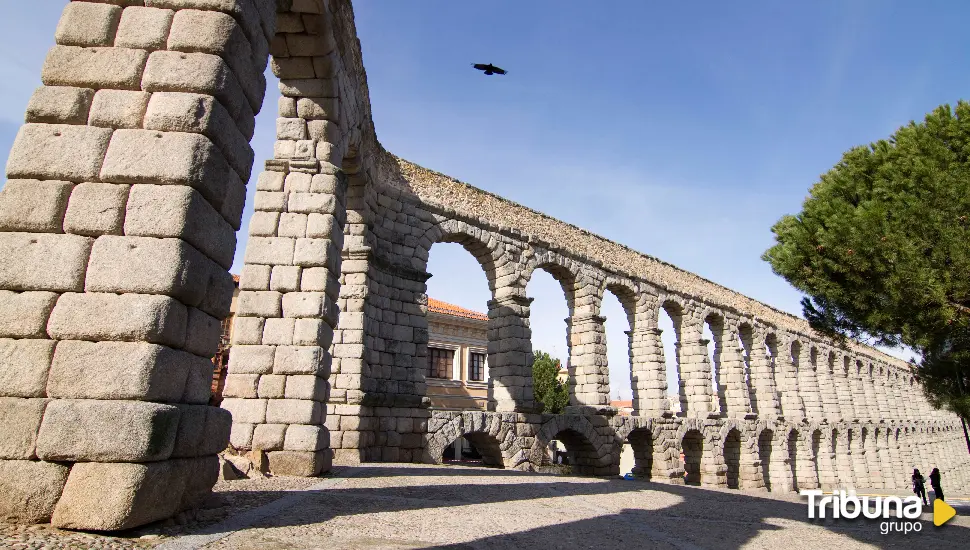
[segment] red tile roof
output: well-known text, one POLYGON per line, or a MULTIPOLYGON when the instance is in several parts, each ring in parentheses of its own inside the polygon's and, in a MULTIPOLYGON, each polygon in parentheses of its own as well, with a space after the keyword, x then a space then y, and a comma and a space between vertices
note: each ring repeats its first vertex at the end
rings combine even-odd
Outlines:
POLYGON ((467 309, 429 297, 428 300, 428 310, 432 312, 459 317, 487 321, 488 315, 467 309))
POLYGON ((233 280, 236 285, 238 285, 240 281, 240 276, 235 274, 231 274, 233 280))

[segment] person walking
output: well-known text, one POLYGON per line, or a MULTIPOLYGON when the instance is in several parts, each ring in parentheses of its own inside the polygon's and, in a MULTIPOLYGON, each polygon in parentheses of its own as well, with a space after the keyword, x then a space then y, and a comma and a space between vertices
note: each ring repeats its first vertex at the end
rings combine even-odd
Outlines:
POLYGON ((943 491, 941 487, 941 476, 940 472, 938 468, 934 468, 929 476, 931 485, 936 499, 944 500, 944 495, 943 491))
POLYGON ((928 506, 929 504, 927 498, 925 487, 925 478, 920 473, 918 469, 915 468, 912 476, 913 490, 916 495, 921 498, 924 505, 928 506))

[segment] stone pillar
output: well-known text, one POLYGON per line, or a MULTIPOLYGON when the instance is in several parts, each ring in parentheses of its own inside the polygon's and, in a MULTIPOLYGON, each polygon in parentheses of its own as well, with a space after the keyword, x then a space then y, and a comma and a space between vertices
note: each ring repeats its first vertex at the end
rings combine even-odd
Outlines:
POLYGON ((685 322, 681 327, 680 345, 681 384, 687 399, 687 407, 686 412, 688 416, 705 418, 712 412, 712 371, 707 350, 708 340, 702 338, 701 326, 694 322, 685 322))
POLYGON ((892 459, 889 452, 888 439, 886 428, 880 427, 875 430, 875 451, 878 459, 881 475, 881 487, 888 489, 894 489, 897 475, 893 468, 892 459))
POLYGON ((834 356, 830 353, 824 353, 824 359, 818 366, 816 373, 818 377, 818 381, 825 418, 832 423, 840 422, 842 419, 841 409, 835 385, 834 368, 834 356))
POLYGON ((871 380, 878 409, 877 418, 887 420, 891 420, 894 416, 889 405, 890 396, 886 387, 886 379, 884 373, 879 373, 880 367, 871 380))
POLYGON ((799 437, 796 444, 796 450, 795 454, 796 458, 795 468, 797 485, 793 484, 792 490, 797 491, 801 489, 815 489, 819 487, 819 476, 816 470, 817 458, 812 448, 811 436, 807 437, 799 437))
POLYGON ((872 429, 871 425, 866 428, 867 432, 864 443, 866 466, 868 476, 868 486, 872 488, 879 489, 884 488, 884 473, 882 465, 882 458, 879 453, 878 432, 879 431, 872 429))
POLYGON ((820 487, 824 490, 829 491, 833 490, 839 486, 837 463, 831 431, 826 430, 822 432, 822 437, 820 441, 817 457, 817 466, 819 482, 820 487))
POLYGON ((133 6, 131 2, 69 2, 64 11, 40 76, 44 85, 35 91, 5 167, 8 180, 0 197, 0 344, 5 376, 0 382, 3 440, 9 443, 0 471, 7 487, 0 504, 4 517, 26 522, 52 521, 56 527, 97 530, 125 529, 161 519, 200 504, 217 478, 219 452, 226 446, 230 419, 226 412, 207 406, 215 354, 233 290, 230 268, 254 155, 248 144, 266 86, 261 77, 275 23, 275 3, 243 10, 240 2, 229 0, 210 10, 174 10, 133 6))
POLYGON ((801 353, 801 345, 796 341, 782 340, 779 344, 780 349, 776 361, 776 372, 780 377, 779 389, 782 413, 788 421, 801 422, 805 417, 805 410, 800 397, 797 372, 801 353))
POLYGON ((531 371, 532 358, 531 332, 529 322, 531 298, 516 294, 507 294, 489 301, 488 350, 488 365, 490 381, 489 390, 489 409, 498 412, 533 412, 535 408, 531 371))
MULTIPOLYGON (((281 78, 274 158, 265 163, 265 170, 259 177, 240 287, 236 317, 223 407, 233 413, 232 444, 238 448, 268 450, 269 469, 276 474, 312 476, 329 469, 331 463, 330 436, 325 425, 332 362, 330 350, 337 322, 348 181, 343 169, 344 158, 350 156, 349 121, 339 119, 345 112, 338 111, 340 57, 336 53, 329 12, 312 1, 293 7, 299 13, 287 15, 301 24, 282 26, 274 41, 274 72, 281 78)), ((332 347, 334 355, 354 361, 363 357, 363 343, 339 342, 332 347)), ((364 322, 357 309, 351 325, 364 322)), ((356 257, 347 260, 365 265, 367 261, 356 257)))
POLYGON ((850 379, 844 362, 841 358, 837 358, 834 365, 833 374, 835 391, 838 401, 843 421, 848 422, 858 421, 855 415, 855 409, 852 396, 853 386, 850 379))
POLYGON ((824 413, 817 373, 818 367, 817 349, 806 345, 800 347, 799 362, 796 370, 798 381, 798 392, 805 409, 805 413, 808 419, 818 422, 824 419, 824 413))
POLYGON ((724 390, 728 416, 734 418, 742 418, 752 413, 750 397, 751 393, 745 371, 743 351, 738 344, 737 328, 735 324, 725 322, 723 333, 723 341, 721 342, 720 365, 725 386, 724 390))
POLYGON ((574 315, 565 321, 569 327, 570 349, 570 405, 575 406, 601 407, 609 405, 610 390, 607 361, 605 329, 605 317, 597 315, 574 315))
POLYGON ((856 487, 854 472, 852 450, 849 440, 851 432, 847 428, 842 428, 838 435, 836 442, 834 454, 834 458, 837 468, 838 486, 844 488, 856 487))
POLYGON ((907 482, 909 476, 903 456, 900 438, 901 437, 901 430, 895 425, 891 425, 887 435, 887 451, 891 465, 889 469, 892 474, 892 483, 888 488, 899 489, 904 489, 908 487, 907 482), (900 434, 897 438, 897 430, 900 434))
POLYGON ((869 469, 869 465, 867 457, 868 435, 863 439, 863 429, 854 424, 851 429, 852 438, 850 443, 851 459, 852 457, 851 465, 853 473, 853 478, 856 488, 861 489, 870 488, 869 469))
POLYGON ((861 376, 865 395, 866 407, 866 418, 879 423, 884 417, 880 413, 880 406, 876 392, 874 379, 875 369, 871 364, 864 364, 861 376))
POLYGON ((868 408, 868 403, 863 380, 862 366, 860 362, 850 360, 847 371, 848 382, 851 390, 854 420, 862 422, 871 417, 868 408))
POLYGON ((751 382, 754 389, 754 400, 753 407, 760 418, 769 419, 778 417, 781 413, 775 382, 775 358, 769 357, 766 351, 765 337, 760 331, 754 330, 753 334, 752 348, 749 353, 750 363, 751 382))
POLYGON ((632 348, 633 352, 631 382, 633 393, 633 409, 638 416, 659 417, 667 411, 667 393, 666 367, 660 329, 656 327, 656 318, 650 326, 641 329, 638 325, 631 333, 632 348))

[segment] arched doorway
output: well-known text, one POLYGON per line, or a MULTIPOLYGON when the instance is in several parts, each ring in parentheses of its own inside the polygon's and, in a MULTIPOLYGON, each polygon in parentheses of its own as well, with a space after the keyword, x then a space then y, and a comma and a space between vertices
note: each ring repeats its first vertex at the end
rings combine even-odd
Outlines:
POLYGON ((473 432, 459 437, 443 448, 441 462, 448 464, 455 464, 504 468, 504 462, 498 439, 486 433, 480 432, 473 432))
POLYGON ((701 485, 702 477, 703 441, 703 436, 699 430, 691 429, 685 434, 682 440, 682 447, 685 477, 685 484, 690 485, 701 485))
POLYGON ((741 437, 740 432, 733 427, 728 433, 724 441, 724 459, 727 471, 726 476, 727 487, 730 489, 740 489, 740 472, 741 450, 741 437))
POLYGON ((761 432, 758 441, 758 448, 762 477, 765 489, 769 491, 772 491, 771 474, 770 476, 771 468, 773 437, 773 433, 770 429, 766 429, 761 432))
POLYGON ((653 436, 650 430, 645 428, 640 428, 632 431, 628 437, 628 441, 632 448, 634 455, 635 464, 632 472, 635 476, 649 480, 652 476, 654 445, 653 436))

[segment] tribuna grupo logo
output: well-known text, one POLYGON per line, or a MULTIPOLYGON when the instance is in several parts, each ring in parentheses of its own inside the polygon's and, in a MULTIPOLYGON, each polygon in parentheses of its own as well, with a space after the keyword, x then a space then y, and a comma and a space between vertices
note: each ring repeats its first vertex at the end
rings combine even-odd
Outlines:
POLYGON ((830 511, 830 518, 856 519, 861 516, 868 519, 881 519, 880 530, 882 534, 897 532, 904 534, 922 531, 922 524, 919 519, 923 512, 923 504, 917 496, 900 497, 896 496, 859 496, 842 490, 829 495, 820 490, 801 490, 800 495, 808 497, 808 519, 825 519, 830 511))

